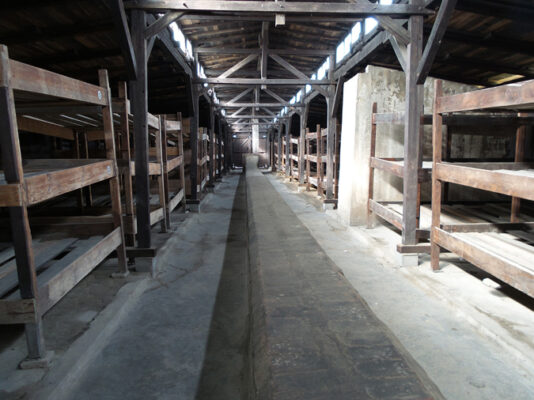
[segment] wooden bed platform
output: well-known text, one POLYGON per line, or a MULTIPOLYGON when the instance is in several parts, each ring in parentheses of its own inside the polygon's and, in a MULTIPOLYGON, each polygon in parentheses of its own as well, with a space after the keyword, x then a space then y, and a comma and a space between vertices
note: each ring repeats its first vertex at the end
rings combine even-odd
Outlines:
MULTIPOLYGON (((0 324, 25 323, 28 354, 27 366, 39 366, 47 362, 42 329, 42 316, 81 280, 112 252, 117 252, 119 272, 124 277, 128 272, 126 258, 114 133, 111 94, 106 70, 99 71, 99 85, 93 85, 15 61, 9 59, 7 48, 0 45, 0 124, 3 174, 0 183, 0 207, 9 207, 12 249, 3 250, 0 285, 2 296, 9 295, 0 300, 0 324), (64 107, 65 111, 82 105, 100 109, 99 118, 106 150, 106 159, 72 159, 23 160, 20 148, 17 109, 28 111, 31 107, 64 107), (111 219, 103 226, 105 231, 90 238, 65 238, 51 247, 46 245, 48 255, 79 243, 58 262, 38 276, 37 271, 44 257, 39 242, 33 240, 28 213, 29 207, 69 192, 103 181, 109 182, 109 193, 111 200, 111 219), (16 261, 5 257, 13 253, 16 261), (19 291, 10 293, 16 285, 19 291)), ((68 136, 68 129, 62 129, 60 134, 68 136)), ((35 119, 27 123, 39 124, 35 119)))
MULTIPOLYGON (((523 220, 521 199, 534 200, 534 164, 524 162, 524 149, 527 132, 532 130, 531 122, 526 122, 517 128, 515 163, 458 163, 444 162, 441 146, 435 146, 433 155, 434 167, 432 191, 432 223, 431 242, 432 246, 431 259, 433 269, 439 269, 440 247, 453 252, 475 265, 530 296, 534 296, 534 249, 532 223, 523 220), (492 223, 475 223, 467 225, 446 224, 443 219, 442 191, 444 183, 452 183, 501 194, 512 197, 511 220, 492 223)), ((436 81, 433 122, 433 143, 442 143, 443 114, 482 111, 492 112, 496 109, 517 110, 519 118, 527 110, 534 110, 534 80, 450 96, 442 96, 442 81, 436 81)))

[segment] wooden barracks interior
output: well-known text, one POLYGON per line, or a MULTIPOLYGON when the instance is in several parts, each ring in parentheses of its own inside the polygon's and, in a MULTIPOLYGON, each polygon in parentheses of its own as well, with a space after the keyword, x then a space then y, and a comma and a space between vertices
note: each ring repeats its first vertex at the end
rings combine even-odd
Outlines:
POLYGON ((534 1, 522 0, 2 0, 0 12, 0 399, 361 400, 533 400, 534 388, 534 1))

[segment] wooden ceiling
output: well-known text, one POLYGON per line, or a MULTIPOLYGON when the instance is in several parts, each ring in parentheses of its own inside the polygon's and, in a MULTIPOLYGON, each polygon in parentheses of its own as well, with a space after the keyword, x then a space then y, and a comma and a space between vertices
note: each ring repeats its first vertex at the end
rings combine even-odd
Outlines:
MULTIPOLYGON (((91 82, 96 82, 98 68, 108 68, 114 90, 118 81, 128 79, 111 12, 106 0, 20 0, 3 2, 0 6, 0 42, 7 45, 12 58, 91 82)), ((534 78, 534 3, 530 0, 459 0, 438 55, 431 71, 431 75, 462 82, 483 85, 496 85, 508 81, 534 78)), ((305 50, 329 50, 333 52, 353 25, 347 18, 329 22, 308 18, 288 19, 284 26, 275 27, 272 21, 269 25, 269 47, 273 49, 293 49, 291 53, 282 57, 307 75, 312 75, 325 60, 325 55, 312 56, 303 54, 305 50)), ((215 17, 213 16, 182 17, 179 24, 195 48, 223 48, 258 49, 263 22, 255 18, 215 17)), ((187 115, 184 72, 169 56, 157 40, 149 61, 149 110, 154 113, 183 111, 187 115)), ((242 54, 199 54, 199 60, 204 65, 207 77, 216 77, 246 56, 242 54)), ((385 41, 378 45, 364 62, 347 71, 350 76, 364 68, 366 63, 400 69, 389 43, 385 41)), ((270 58, 267 66, 269 78, 291 78, 292 74, 270 58)), ((260 77, 259 61, 256 60, 235 73, 233 77, 260 77)), ((244 87, 216 88, 220 101, 228 100, 242 92, 244 87)), ((273 90, 288 101, 299 87, 280 87, 273 90)), ((425 23, 425 35, 429 34, 434 17, 428 17, 425 23)), ((260 102, 274 102, 273 98, 262 90, 260 102)), ((321 100, 310 112, 321 114, 321 100)), ((440 0, 429 1, 429 8, 439 7, 440 0)), ((253 101, 252 92, 239 101, 253 101)))

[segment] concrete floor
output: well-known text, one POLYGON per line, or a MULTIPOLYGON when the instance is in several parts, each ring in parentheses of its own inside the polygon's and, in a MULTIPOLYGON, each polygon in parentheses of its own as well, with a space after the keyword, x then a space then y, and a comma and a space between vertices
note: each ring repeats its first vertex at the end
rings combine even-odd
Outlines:
MULTIPOLYGON (((155 280, 141 274, 123 282, 112 281, 99 292, 97 301, 85 306, 77 299, 90 298, 91 290, 108 272, 105 267, 71 293, 45 317, 50 343, 58 349, 54 363, 49 371, 12 371, 24 349, 23 343, 8 344, 0 356, 0 398, 73 399, 252 399, 251 386, 252 352, 249 347, 252 309, 248 246, 247 203, 243 175, 228 175, 203 202, 201 213, 173 216, 180 220, 175 232, 157 236, 160 243, 165 243, 157 256, 155 280), (31 389, 25 388, 8 394, 2 391, 15 386, 24 379, 37 383, 31 389)), ((296 193, 295 186, 284 183, 273 174, 266 177, 276 190, 279 202, 284 201, 298 221, 291 223, 312 240, 365 301, 371 310, 389 329, 407 356, 417 364, 447 399, 534 399, 534 371, 530 331, 534 325, 531 307, 501 294, 495 297, 494 291, 463 271, 447 267, 443 274, 432 274, 421 268, 397 268, 391 256, 396 239, 387 229, 370 231, 340 225, 332 212, 324 213, 318 200, 306 193, 296 193), (506 316, 519 323, 512 327, 502 322, 506 316), (485 304, 495 309, 489 317, 485 304), (490 321, 500 321, 501 329, 490 321)), ((287 337, 302 337, 301 331, 287 337)))
POLYGON ((143 293, 135 308, 116 331, 106 346, 66 398, 89 399, 247 399, 242 391, 247 359, 248 333, 248 288, 246 242, 246 213, 244 186, 238 186, 240 176, 232 175, 218 185, 215 193, 202 203, 201 213, 190 215, 186 225, 180 227, 158 255, 156 284, 143 293))
POLYGON ((328 255, 336 264, 378 317, 385 323, 438 387, 446 398, 455 400, 492 399, 534 399, 534 369, 531 364, 534 350, 530 344, 532 338, 514 331, 498 330, 491 322, 492 318, 480 319, 480 306, 471 298, 477 296, 476 301, 491 304, 495 315, 507 314, 512 318, 516 317, 523 329, 531 331, 534 326, 534 315, 530 308, 491 289, 465 272, 452 267, 439 274, 430 272, 427 264, 414 268, 399 268, 395 262, 393 249, 399 241, 398 237, 385 227, 370 232, 363 228, 347 227, 338 222, 335 212, 322 213, 320 201, 309 194, 296 192, 296 185, 284 183, 282 178, 271 175, 269 180, 328 255), (518 348, 523 352, 523 357, 518 355, 518 348))

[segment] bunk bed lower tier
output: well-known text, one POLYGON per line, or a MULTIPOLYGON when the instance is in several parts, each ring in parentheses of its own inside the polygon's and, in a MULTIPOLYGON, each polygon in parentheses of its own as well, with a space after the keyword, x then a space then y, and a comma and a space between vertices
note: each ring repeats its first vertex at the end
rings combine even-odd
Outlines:
MULTIPOLYGON (((446 204, 442 205, 441 218, 441 223, 450 226, 469 226, 479 224, 482 226, 496 226, 509 223, 511 206, 509 202, 475 202, 473 203, 446 204)), ((425 242, 430 238, 432 216, 432 212, 430 204, 421 204, 420 209, 420 214, 419 227, 416 231, 416 236, 422 243, 412 246, 406 246, 398 245, 397 250, 402 253, 430 253, 430 243, 425 242)), ((381 219, 389 223, 402 232, 403 204, 401 201, 390 201, 388 202, 369 199, 369 209, 381 219)), ((519 217, 522 221, 534 221, 534 209, 527 205, 523 205, 519 217)), ((526 222, 528 227, 530 223, 526 222)))
POLYGON ((530 223, 505 224, 503 225, 478 223, 469 225, 451 225, 440 228, 434 227, 432 231, 432 239, 433 243, 454 253, 476 266, 530 296, 534 297, 534 224, 530 223), (476 230, 485 230, 481 232, 476 230))
POLYGON ((34 237, 33 242, 34 262, 37 275, 38 292, 35 299, 21 299, 18 290, 18 280, 16 262, 13 247, 4 245, 0 253, 0 324, 11 324, 34 323, 52 307, 104 260, 121 244, 121 237, 120 228, 116 228, 109 233, 91 236, 79 239, 70 237, 65 234, 57 233, 34 237))
POLYGON ((32 159, 23 161, 24 181, 24 188, 17 184, 7 184, 3 172, 0 172, 0 207, 5 207, 37 204, 44 201, 104 180, 110 179, 116 175, 115 167, 113 160, 79 159, 32 159))

